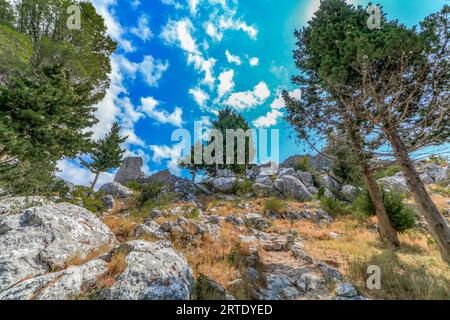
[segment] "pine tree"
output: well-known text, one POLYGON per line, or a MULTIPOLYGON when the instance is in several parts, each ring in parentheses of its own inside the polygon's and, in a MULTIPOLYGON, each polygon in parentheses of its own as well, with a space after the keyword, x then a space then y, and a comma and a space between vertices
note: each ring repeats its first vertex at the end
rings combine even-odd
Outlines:
POLYGON ((101 173, 119 167, 122 163, 125 150, 120 147, 126 141, 127 137, 120 136, 120 126, 118 123, 114 123, 109 133, 108 132, 104 138, 94 142, 92 149, 89 153, 91 159, 90 163, 84 160, 81 160, 82 165, 89 169, 95 176, 91 186, 91 192, 93 192, 96 184, 101 173))

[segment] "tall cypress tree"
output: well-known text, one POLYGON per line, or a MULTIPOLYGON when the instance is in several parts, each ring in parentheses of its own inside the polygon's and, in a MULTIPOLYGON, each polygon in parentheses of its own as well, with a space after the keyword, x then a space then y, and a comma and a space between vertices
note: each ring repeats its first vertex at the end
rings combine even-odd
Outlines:
POLYGON ((127 138, 120 135, 120 126, 117 122, 112 125, 110 132, 106 134, 105 138, 99 140, 94 143, 92 149, 89 153, 92 162, 88 162, 83 160, 80 162, 93 173, 95 177, 91 185, 91 192, 93 191, 100 175, 102 173, 115 168, 119 167, 122 163, 125 150, 120 147, 125 142, 127 138))

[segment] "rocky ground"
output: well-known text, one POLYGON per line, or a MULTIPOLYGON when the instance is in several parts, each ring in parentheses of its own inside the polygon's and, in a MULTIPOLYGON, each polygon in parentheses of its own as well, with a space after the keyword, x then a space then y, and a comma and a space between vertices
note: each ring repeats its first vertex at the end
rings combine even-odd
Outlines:
MULTIPOLYGON (((174 177, 165 171, 146 178, 139 169, 142 163, 138 158, 129 158, 119 172, 115 182, 100 187, 104 210, 95 214, 82 207, 82 199, 72 199, 71 204, 60 198, 6 196, 0 199, 0 299, 265 299, 269 300, 334 299, 354 299, 403 298, 395 294, 407 279, 403 272, 416 279, 416 288, 407 287, 412 298, 434 298, 434 293, 422 292, 424 287, 435 287, 443 297, 449 294, 450 275, 428 233, 419 228, 401 236, 402 249, 394 253, 382 246, 379 240, 375 220, 362 221, 352 216, 337 217, 321 208, 316 195, 322 187, 327 196, 351 202, 359 189, 343 184, 327 173, 314 178, 310 173, 299 171, 287 165, 270 176, 263 174, 264 166, 252 169, 243 180, 226 171, 204 184, 195 184, 187 180, 174 177), (174 201, 157 208, 136 208, 137 192, 124 186, 129 181, 138 181, 142 184, 161 182, 177 196, 174 201), (390 272, 382 290, 368 290, 365 285, 366 269, 369 264, 380 264, 390 272), (267 206, 268 197, 279 197, 286 206, 282 213, 267 206), (250 180, 250 185, 239 193, 235 186, 250 180), (400 276, 392 278, 398 270, 400 276)), ((450 178, 448 167, 425 164, 419 167, 431 190, 435 190, 435 183, 450 178)), ((432 196, 445 215, 450 211, 450 199, 438 189, 432 196)), ((400 188, 405 181, 400 174, 380 180, 388 188, 400 188)))

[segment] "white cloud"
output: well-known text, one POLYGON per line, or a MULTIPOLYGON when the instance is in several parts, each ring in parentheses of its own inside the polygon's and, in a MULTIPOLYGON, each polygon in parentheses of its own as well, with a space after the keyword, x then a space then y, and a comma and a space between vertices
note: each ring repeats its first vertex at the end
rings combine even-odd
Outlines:
POLYGON ((132 8, 135 9, 140 6, 141 3, 140 0, 133 0, 131 3, 132 8))
POLYGON ((214 72, 213 74, 213 69, 217 61, 217 60, 213 58, 205 59, 202 55, 198 54, 189 54, 188 57, 188 64, 193 64, 195 69, 199 71, 204 73, 203 83, 207 84, 210 88, 213 88, 215 81, 214 72))
POLYGON ((157 107, 160 103, 152 97, 147 97, 145 98, 141 98, 141 106, 137 109, 142 112, 159 123, 162 124, 170 124, 177 127, 181 127, 182 123, 182 109, 177 107, 175 109, 171 114, 165 110, 157 110, 157 107))
POLYGON ((234 88, 235 84, 233 79, 234 77, 234 70, 230 69, 221 73, 219 76, 218 95, 218 99, 221 99, 225 94, 229 92, 234 88))
POLYGON ((158 82, 162 77, 164 73, 169 67, 168 61, 162 61, 158 59, 154 59, 152 55, 144 56, 142 63, 135 63, 129 60, 122 55, 118 55, 117 58, 121 68, 127 75, 134 79, 138 71, 143 77, 146 83, 151 87, 158 87, 158 82))
POLYGON ((188 53, 192 53, 199 54, 199 53, 196 41, 192 34, 195 31, 192 22, 187 18, 178 21, 170 20, 164 28, 161 34, 162 39, 168 44, 175 45, 179 47, 188 53))
POLYGON ((239 66, 240 64, 241 66, 242 62, 239 56, 233 55, 227 50, 226 49, 225 53, 227 60, 229 63, 233 63, 239 66))
POLYGON ((197 104, 198 105, 202 108, 205 108, 207 103, 209 99, 210 98, 208 94, 201 89, 199 88, 194 88, 189 90, 189 94, 192 95, 193 98, 197 104))
POLYGON ((252 91, 239 92, 231 94, 224 102, 225 105, 241 110, 250 109, 256 106, 264 103, 270 95, 270 92, 265 82, 261 82, 256 85, 252 91))
POLYGON ((265 128, 276 125, 278 121, 278 117, 279 119, 283 114, 283 113, 276 109, 274 109, 270 111, 264 116, 260 117, 254 121, 253 120, 253 125, 258 128, 263 127, 265 128))
MULTIPOLYGON (((256 127, 262 127, 266 128, 268 127, 277 125, 278 121, 283 115, 281 110, 286 107, 284 99, 280 93, 277 98, 273 100, 270 106, 271 110, 264 116, 262 116, 253 121, 253 125, 256 127)), ((301 92, 298 88, 288 93, 293 98, 300 99, 301 95, 301 92)))
POLYGON ((249 59, 249 62, 250 66, 258 66, 259 64, 259 58, 257 57, 253 57, 249 59))
POLYGON ((201 0, 188 0, 189 9, 192 15, 196 15, 197 11, 197 8, 201 0))
MULTIPOLYGON (((76 162, 71 160, 63 159, 58 162, 57 166, 60 171, 56 173, 57 176, 63 179, 76 185, 90 186, 90 184, 94 179, 94 174, 87 169, 76 162)), ((96 189, 97 189, 106 183, 113 181, 115 173, 101 173, 97 182, 96 189)))
POLYGON ((219 28, 222 30, 240 30, 246 32, 250 38, 254 40, 257 38, 258 30, 253 26, 249 26, 246 22, 242 22, 242 21, 238 19, 234 19, 233 17, 229 17, 221 16, 219 22, 219 28))
POLYGON ((220 42, 223 38, 223 33, 218 30, 216 26, 212 23, 210 22, 208 22, 204 24, 205 31, 207 35, 211 37, 213 40, 218 41, 220 42))
POLYGON ((138 26, 136 27, 131 28, 130 32, 136 36, 144 41, 148 41, 152 38, 153 34, 149 26, 149 22, 148 18, 144 15, 140 17, 138 22, 138 26))
POLYGON ((164 160, 168 159, 167 164, 166 164, 171 173, 176 175, 180 175, 181 171, 178 165, 180 158, 181 160, 183 147, 182 143, 179 143, 172 146, 162 145, 152 145, 148 148, 153 152, 152 161, 158 164, 161 164, 163 159, 164 160))

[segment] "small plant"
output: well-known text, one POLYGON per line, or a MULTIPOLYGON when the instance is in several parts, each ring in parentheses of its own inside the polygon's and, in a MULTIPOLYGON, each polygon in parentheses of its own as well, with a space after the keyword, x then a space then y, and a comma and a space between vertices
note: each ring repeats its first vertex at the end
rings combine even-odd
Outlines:
POLYGON ((450 160, 448 157, 441 156, 437 155, 432 155, 425 161, 428 163, 433 163, 443 167, 448 166, 448 164, 450 160))
POLYGON ((105 210, 102 199, 100 199, 104 196, 104 192, 96 192, 89 195, 89 191, 86 187, 77 186, 72 193, 72 198, 67 200, 69 202, 73 204, 79 204, 81 199, 84 208, 93 213, 99 213, 105 210))
POLYGON ((183 210, 185 213, 185 218, 189 219, 198 220, 200 217, 200 212, 199 208, 194 206, 195 207, 185 206, 183 209, 183 210))
POLYGON ((287 209, 287 207, 286 203, 278 198, 274 197, 268 199, 266 199, 264 203, 264 210, 267 211, 273 212, 277 214, 281 215, 285 213, 287 209))
POLYGON ((138 203, 140 207, 142 207, 146 205, 148 201, 155 201, 161 193, 163 185, 160 183, 149 183, 142 186, 141 192, 138 198, 138 203))
POLYGON ((128 188, 134 191, 138 191, 137 192, 141 191, 141 185, 138 181, 134 180, 131 180, 133 181, 129 181, 124 185, 128 188))
POLYGON ((252 190, 253 182, 248 179, 245 179, 241 181, 236 181, 235 185, 234 186, 233 193, 237 195, 245 195, 250 193, 254 190, 252 190))
POLYGON ((311 170, 309 165, 309 161, 308 157, 302 157, 302 158, 298 160, 295 166, 295 170, 298 171, 303 171, 310 172, 311 170))
POLYGON ((320 198, 320 207, 325 211, 334 217, 339 216, 343 216, 348 215, 352 213, 352 207, 349 205, 339 200, 335 199, 329 198, 323 196, 321 197, 320 198))
POLYGON ((393 165, 386 168, 381 168, 377 170, 376 171, 374 175, 376 180, 386 177, 394 176, 396 173, 401 172, 401 169, 399 165, 393 165))
POLYGON ((138 224, 136 223, 134 219, 123 217, 112 216, 108 216, 103 219, 103 223, 107 225, 120 241, 127 241, 131 236, 132 231, 136 228, 138 224))
MULTIPOLYGON (((382 189, 383 202, 390 220, 394 228, 399 232, 403 232, 414 227, 415 223, 415 215, 414 210, 406 206, 403 202, 403 198, 400 194, 382 189)), ((355 211, 357 216, 362 217, 374 216, 376 213, 368 191, 364 190, 356 200, 354 204, 355 211)))

